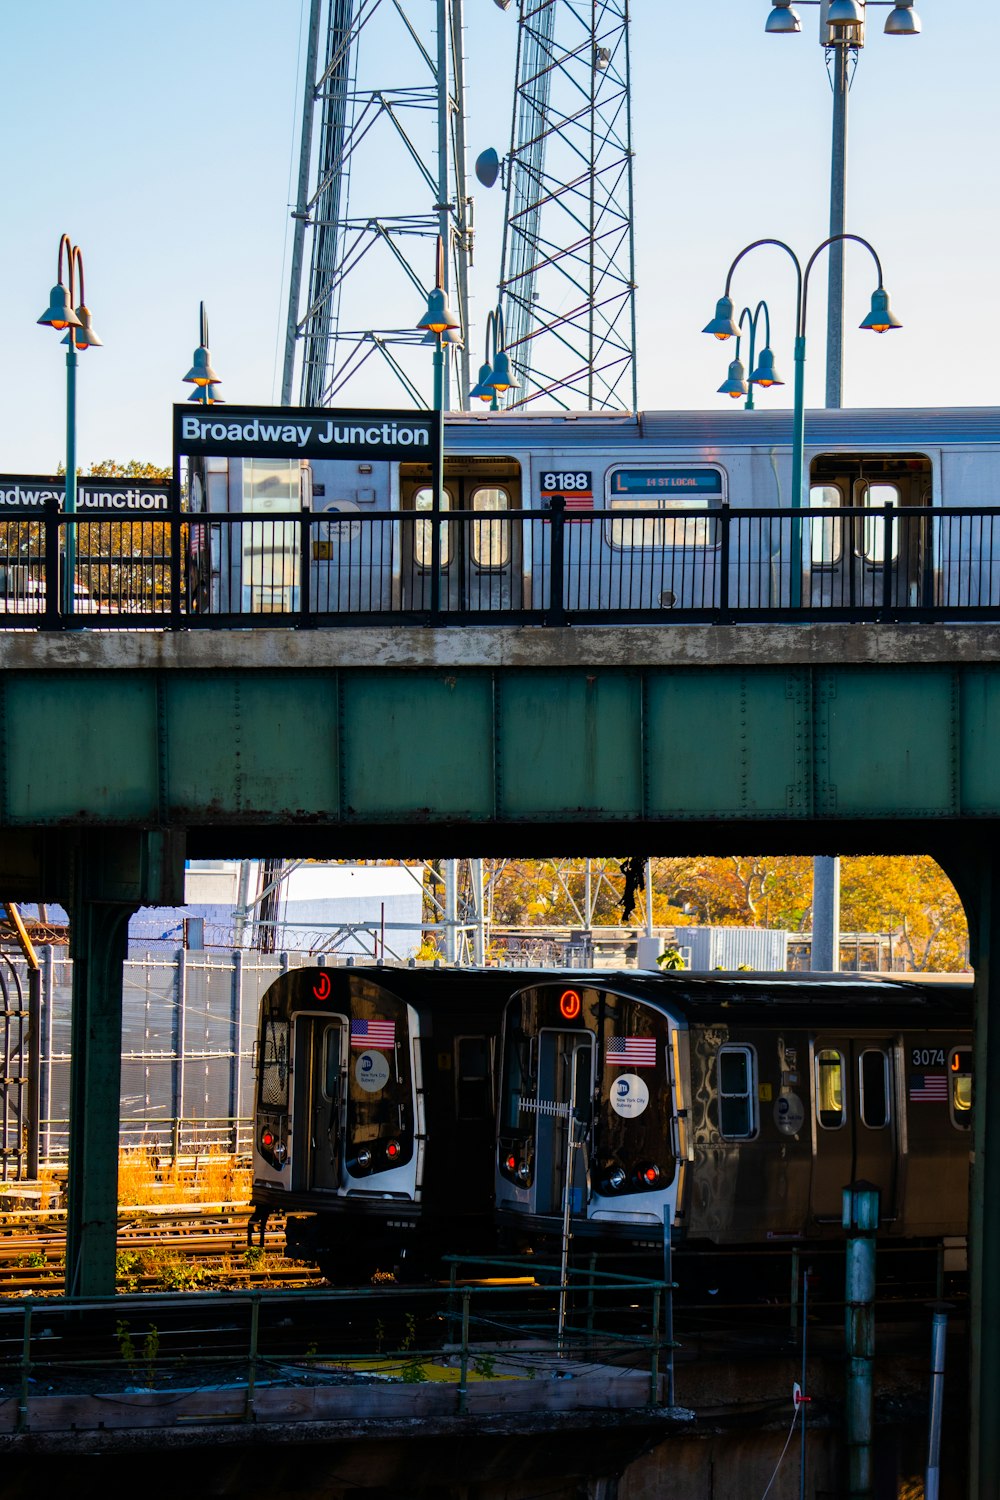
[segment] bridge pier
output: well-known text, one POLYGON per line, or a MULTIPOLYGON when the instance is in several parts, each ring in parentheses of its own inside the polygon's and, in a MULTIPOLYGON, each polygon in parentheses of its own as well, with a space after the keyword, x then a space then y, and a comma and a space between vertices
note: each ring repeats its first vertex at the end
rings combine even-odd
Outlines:
POLYGON ((85 1298, 115 1293, 123 974, 129 919, 141 904, 167 904, 183 897, 183 842, 158 833, 96 833, 79 836, 67 859, 68 888, 64 896, 71 915, 72 992, 66 1286, 66 1295, 85 1298))

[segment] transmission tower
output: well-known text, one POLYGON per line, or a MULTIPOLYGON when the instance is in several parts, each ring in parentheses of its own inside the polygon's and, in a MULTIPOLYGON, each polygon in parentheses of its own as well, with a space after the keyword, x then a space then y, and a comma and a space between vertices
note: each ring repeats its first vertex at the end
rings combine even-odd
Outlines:
POLYGON ((544 399, 564 408, 635 410, 637 402, 636 383, 632 163, 628 0, 520 0, 515 104, 510 152, 506 160, 506 208, 500 287, 507 350, 521 386, 507 399, 517 406, 544 399))
MULTIPOLYGON (((385 360, 414 404, 429 406, 421 391, 431 380, 431 362, 414 327, 433 282, 436 236, 446 245, 445 289, 464 330, 467 326, 468 274, 472 246, 471 203, 467 195, 462 0, 311 0, 288 307, 281 401, 292 402, 298 366, 298 399, 302 405, 329 405, 338 399, 374 354, 385 360), (390 85, 384 73, 391 65, 403 79, 390 85)), ((463 399, 469 388, 468 354, 458 352, 458 387, 463 399)))

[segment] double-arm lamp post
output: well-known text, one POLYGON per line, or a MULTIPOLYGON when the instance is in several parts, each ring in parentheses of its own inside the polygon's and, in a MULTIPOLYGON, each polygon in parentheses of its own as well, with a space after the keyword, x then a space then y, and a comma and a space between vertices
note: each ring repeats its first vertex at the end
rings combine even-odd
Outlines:
POLYGON ((767 388, 785 384, 776 371, 773 354, 770 348, 770 330, 769 313, 766 302, 760 301, 752 314, 747 306, 742 311, 737 325, 738 329, 735 357, 730 364, 727 378, 719 388, 719 394, 728 394, 733 400, 745 395, 745 409, 754 410, 753 389, 754 384, 767 388), (765 346, 761 353, 759 362, 755 364, 755 346, 758 323, 762 315, 765 323, 765 346), (745 321, 749 324, 748 376, 740 356, 740 347, 745 321))
POLYGON ((806 325, 810 274, 820 254, 837 241, 855 241, 868 250, 875 262, 878 279, 877 286, 872 295, 870 311, 859 326, 863 329, 883 333, 902 326, 890 309, 889 296, 884 287, 881 263, 872 245, 857 234, 844 234, 827 238, 814 250, 804 268, 795 252, 783 241, 767 238, 754 241, 739 252, 729 268, 723 297, 719 299, 714 317, 703 331, 723 341, 740 336, 740 328, 733 319, 734 306, 730 293, 734 272, 742 260, 752 251, 764 245, 777 246, 791 258, 796 272, 796 302, 793 405, 793 461, 791 505, 794 510, 802 507, 805 487, 804 462, 804 384, 806 353, 806 325))
POLYGON ((511 371, 508 355, 505 348, 505 333, 502 307, 498 306, 487 316, 485 348, 485 361, 480 368, 478 381, 470 393, 470 398, 479 399, 490 404, 490 410, 499 409, 498 396, 510 389, 517 389, 519 384, 511 371))
POLYGON ((427 307, 416 328, 430 334, 434 340, 434 367, 433 406, 436 416, 436 430, 432 465, 431 612, 436 614, 440 606, 441 552, 440 518, 444 507, 444 434, 445 341, 457 333, 461 337, 460 323, 448 304, 444 283, 445 260, 443 237, 437 237, 435 286, 428 295, 427 307))
MULTIPOLYGON (((85 302, 83 254, 80 247, 72 244, 68 235, 64 234, 60 238, 57 263, 57 284, 51 288, 49 306, 37 322, 60 331, 65 330, 67 378, 66 464, 65 473, 64 514, 75 517, 77 506, 76 421, 76 373, 78 352, 103 344, 92 327, 91 316, 85 302), (78 275, 80 304, 74 309, 78 275), (64 283, 64 251, 66 256, 66 279, 64 283)), ((62 607, 67 615, 73 613, 75 593, 76 551, 75 523, 70 521, 66 529, 62 583, 62 607)))

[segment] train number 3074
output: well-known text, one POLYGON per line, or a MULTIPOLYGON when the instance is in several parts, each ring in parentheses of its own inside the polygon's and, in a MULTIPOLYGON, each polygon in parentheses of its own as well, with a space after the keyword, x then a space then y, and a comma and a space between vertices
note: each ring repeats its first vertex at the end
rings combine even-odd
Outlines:
POLYGON ((944 1065, 945 1058, 943 1049, 939 1048, 912 1049, 911 1062, 913 1066, 922 1067, 934 1065, 944 1065))

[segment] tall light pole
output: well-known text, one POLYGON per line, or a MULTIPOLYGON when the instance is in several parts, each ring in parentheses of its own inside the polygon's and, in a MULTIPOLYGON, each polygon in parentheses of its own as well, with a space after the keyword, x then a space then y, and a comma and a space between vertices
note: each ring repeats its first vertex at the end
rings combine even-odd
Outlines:
POLYGON ((204 404, 224 404, 223 399, 217 392, 221 379, 212 367, 210 353, 208 347, 208 325, 205 304, 201 301, 199 315, 199 345, 194 351, 191 370, 183 377, 183 382, 193 384, 196 388, 188 400, 204 404))
MULTIPOLYGON (((66 458, 64 512, 68 516, 75 516, 77 504, 76 441, 76 376, 78 352, 103 344, 92 327, 91 316, 85 302, 83 255, 80 247, 74 245, 64 233, 60 238, 57 262, 57 284, 51 288, 49 306, 37 322, 67 333, 63 341, 67 346, 66 458), (73 309, 78 274, 80 304, 73 309), (64 280, 63 260, 64 250, 66 254, 66 284, 64 280)), ((76 549, 75 522, 69 522, 66 529, 62 586, 62 604, 65 615, 73 614, 75 597, 76 549)))
MULTIPOLYGON (((826 51, 833 95, 833 122, 831 159, 829 235, 833 241, 829 263, 827 327, 826 408, 840 408, 843 394, 843 236, 846 229, 848 95, 860 52, 865 43, 866 9, 877 6, 891 9, 883 29, 888 36, 918 35, 922 25, 913 8, 913 0, 796 0, 797 4, 818 6, 820 14, 820 42, 826 51)), ((774 0, 765 28, 769 34, 795 34, 801 31, 801 21, 790 0, 774 0)))
POLYGON ((441 562, 440 516, 444 508, 444 419, 446 399, 445 343, 461 340, 460 324, 448 304, 445 286, 446 263, 443 238, 439 235, 437 240, 435 286, 429 294, 425 312, 416 327, 432 336, 434 344, 434 364, 433 401, 436 418, 436 436, 432 461, 431 613, 436 615, 440 606, 441 562))

